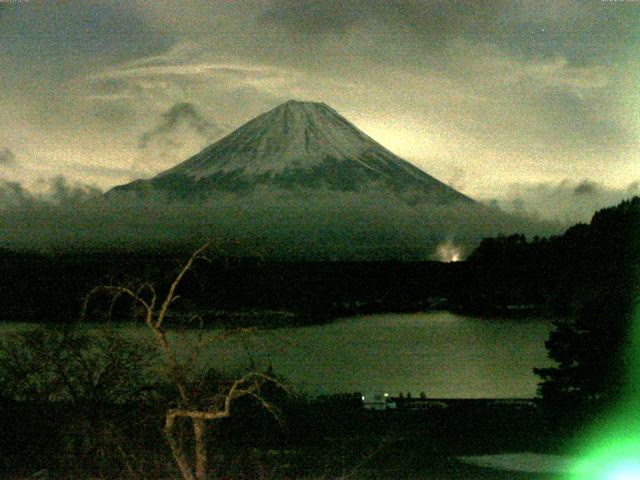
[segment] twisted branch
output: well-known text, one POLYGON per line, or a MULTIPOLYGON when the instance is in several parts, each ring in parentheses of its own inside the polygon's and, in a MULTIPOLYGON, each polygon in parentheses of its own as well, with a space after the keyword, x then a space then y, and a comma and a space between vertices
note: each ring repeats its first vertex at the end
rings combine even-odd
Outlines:
MULTIPOLYGON (((206 259, 204 252, 211 246, 209 241, 194 252, 175 277, 159 307, 157 292, 151 283, 143 283, 135 291, 129 287, 110 285, 95 287, 84 299, 81 318, 85 319, 90 299, 98 293, 105 292, 113 296, 109 309, 110 319, 117 299, 121 296, 127 296, 144 309, 144 321, 151 331, 164 352, 168 364, 170 377, 178 390, 181 402, 186 407, 169 409, 165 415, 164 433, 183 480, 206 480, 207 455, 205 437, 205 422, 230 417, 233 400, 246 396, 256 399, 280 424, 280 416, 275 406, 258 394, 264 382, 271 382, 286 391, 286 387, 270 376, 256 372, 249 373, 233 382, 226 394, 217 394, 208 409, 190 408, 192 404, 185 375, 185 367, 191 369, 195 365, 197 358, 203 347, 202 333, 198 337, 195 349, 191 357, 182 366, 176 356, 163 328, 163 324, 170 306, 178 297, 176 291, 184 277, 197 259, 206 259), (195 443, 195 473, 182 447, 174 435, 175 423, 178 418, 188 418, 192 421, 195 443)), ((190 320, 200 318, 196 313, 190 320)))

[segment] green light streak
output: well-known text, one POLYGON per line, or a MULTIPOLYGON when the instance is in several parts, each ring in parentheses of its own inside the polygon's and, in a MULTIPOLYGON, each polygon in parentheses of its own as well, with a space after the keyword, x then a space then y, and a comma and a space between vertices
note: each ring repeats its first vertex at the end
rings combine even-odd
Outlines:
POLYGON ((618 406, 608 415, 607 419, 599 424, 592 426, 574 453, 580 456, 569 472, 564 476, 562 480, 640 480, 640 367, 640 311, 640 307, 636 307, 633 318, 629 356, 631 365, 637 367, 629 369, 626 389, 618 406))

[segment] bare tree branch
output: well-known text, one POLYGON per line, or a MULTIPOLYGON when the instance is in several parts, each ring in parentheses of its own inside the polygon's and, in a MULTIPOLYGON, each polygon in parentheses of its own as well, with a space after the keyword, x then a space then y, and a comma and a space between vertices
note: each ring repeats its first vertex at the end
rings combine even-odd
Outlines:
POLYGON ((167 414, 165 418, 165 425, 164 429, 165 437, 170 447, 172 454, 180 472, 183 480, 196 480, 183 449, 174 436, 173 432, 175 424, 176 416, 172 416, 167 414))
MULTIPOLYGON (((110 285, 95 287, 86 297, 83 305, 81 318, 85 319, 91 298, 100 293, 106 293, 113 296, 109 310, 110 318, 117 299, 122 296, 127 296, 144 310, 144 321, 164 353, 167 363, 169 377, 177 389, 180 397, 179 408, 168 409, 165 414, 164 433, 183 480, 206 480, 207 474, 206 421, 218 420, 230 416, 233 401, 239 398, 248 396, 254 399, 280 422, 280 414, 276 407, 260 395, 260 390, 264 383, 270 382, 287 391, 286 387, 277 380, 267 375, 257 372, 248 373, 231 383, 226 393, 215 394, 207 408, 195 407, 190 394, 187 373, 193 370, 204 347, 203 335, 200 331, 190 357, 180 363, 162 327, 170 306, 180 296, 175 293, 184 277, 198 259, 208 260, 203 253, 211 246, 209 241, 195 251, 178 272, 159 306, 157 290, 149 283, 143 283, 135 290, 127 287, 110 285), (175 426, 177 418, 186 418, 191 421, 195 443, 194 450, 195 465, 191 465, 182 445, 175 436, 175 426)), ((200 319, 202 327, 202 319, 198 314, 194 314, 189 321, 200 319)), ((253 331, 250 329, 241 329, 240 331, 253 331)))
POLYGON ((170 287, 166 297, 161 306, 158 315, 155 326, 156 329, 160 328, 161 326, 167 311, 175 295, 175 291, 185 274, 189 271, 196 260, 200 258, 204 258, 203 253, 210 247, 210 242, 207 242, 194 252, 175 278, 170 287))

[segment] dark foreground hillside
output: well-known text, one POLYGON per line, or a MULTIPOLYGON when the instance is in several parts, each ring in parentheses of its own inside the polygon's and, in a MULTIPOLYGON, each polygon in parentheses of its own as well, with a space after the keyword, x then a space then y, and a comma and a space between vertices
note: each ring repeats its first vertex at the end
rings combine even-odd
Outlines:
MULTIPOLYGON (((495 471, 461 464, 455 460, 456 456, 530 451, 556 454, 574 426, 565 416, 562 424, 558 422, 560 415, 544 406, 497 403, 489 401, 461 401, 431 402, 434 406, 418 410, 366 411, 356 401, 328 399, 323 402, 289 401, 283 408, 279 424, 268 414, 240 404, 233 418, 211 428, 208 439, 212 460, 210 478, 241 479, 343 478, 490 479, 551 478, 550 476, 495 471)), ((46 472, 47 478, 178 478, 162 434, 161 408, 146 404, 106 405, 32 404, 3 402, 0 472, 3 478, 27 478, 35 472, 46 472)))

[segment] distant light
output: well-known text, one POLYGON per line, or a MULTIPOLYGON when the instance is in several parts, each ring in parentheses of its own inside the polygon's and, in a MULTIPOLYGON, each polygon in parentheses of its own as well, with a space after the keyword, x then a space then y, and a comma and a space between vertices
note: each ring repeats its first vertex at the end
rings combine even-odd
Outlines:
POLYGON ((390 395, 387 393, 385 393, 384 396, 387 397, 390 395))
POLYGON ((456 262, 461 261, 464 253, 461 247, 455 244, 450 240, 441 243, 437 246, 435 254, 435 258, 440 261, 445 262, 456 262))
POLYGON ((363 394, 362 398, 363 402, 365 400, 365 396, 363 394))

